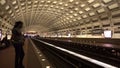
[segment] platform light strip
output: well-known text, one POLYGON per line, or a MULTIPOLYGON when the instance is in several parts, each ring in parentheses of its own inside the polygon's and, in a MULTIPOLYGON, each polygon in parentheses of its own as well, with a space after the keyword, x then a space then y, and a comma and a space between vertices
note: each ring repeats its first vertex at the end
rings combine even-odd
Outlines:
POLYGON ((60 47, 54 45, 40 40, 37 40, 45 44, 53 47, 60 50, 68 53, 75 56, 83 59, 98 65, 103 67, 106 68, 118 68, 118 67, 105 63, 91 58, 77 53, 71 51, 60 47))

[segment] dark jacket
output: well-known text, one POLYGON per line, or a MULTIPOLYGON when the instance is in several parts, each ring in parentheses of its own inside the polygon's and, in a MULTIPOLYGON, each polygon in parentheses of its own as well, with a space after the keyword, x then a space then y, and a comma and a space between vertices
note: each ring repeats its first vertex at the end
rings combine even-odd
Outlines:
POLYGON ((24 42, 24 36, 22 35, 22 31, 21 30, 17 28, 13 28, 12 33, 12 35, 11 40, 13 44, 22 44, 23 46, 24 42))

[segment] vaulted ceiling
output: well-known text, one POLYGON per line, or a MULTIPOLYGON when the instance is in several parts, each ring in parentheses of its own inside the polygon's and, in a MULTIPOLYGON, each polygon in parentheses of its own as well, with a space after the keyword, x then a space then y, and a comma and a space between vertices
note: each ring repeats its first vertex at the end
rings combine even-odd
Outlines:
POLYGON ((117 9, 120 9, 120 0, 0 0, 0 16, 5 19, 12 25, 14 25, 14 22, 20 20, 24 22, 24 26, 26 30, 31 30, 48 31, 54 31, 69 28, 84 25, 84 23, 87 23, 95 20, 96 17, 100 18, 99 17, 99 15, 103 13, 107 13, 108 16, 112 14, 111 13, 110 11, 117 9))

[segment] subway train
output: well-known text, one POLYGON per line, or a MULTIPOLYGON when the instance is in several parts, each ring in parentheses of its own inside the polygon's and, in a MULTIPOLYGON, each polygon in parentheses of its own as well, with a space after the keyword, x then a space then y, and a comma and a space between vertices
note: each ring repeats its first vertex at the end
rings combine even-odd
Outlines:
POLYGON ((23 26, 21 34, 24 35, 25 40, 24 45, 23 47, 25 52, 25 56, 23 62, 25 68, 120 68, 120 0, 0 0, 0 68, 14 68, 14 61, 15 59, 14 54, 15 56, 13 44, 11 43, 12 31, 13 27, 14 29, 15 22, 19 21, 23 21, 23 26), (10 43, 6 45, 3 41, 6 36, 7 36, 6 40, 10 43))

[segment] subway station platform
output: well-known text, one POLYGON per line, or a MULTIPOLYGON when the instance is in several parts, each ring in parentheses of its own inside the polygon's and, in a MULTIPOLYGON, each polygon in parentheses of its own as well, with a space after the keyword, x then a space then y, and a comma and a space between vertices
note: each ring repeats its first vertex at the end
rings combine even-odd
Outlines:
MULTIPOLYGON (((34 52, 32 47, 28 45, 30 44, 28 44, 28 39, 26 39, 24 47, 25 56, 24 57, 24 63, 23 63, 25 67, 26 68, 42 68, 40 62, 39 61, 36 57, 35 52, 34 52)), ((2 50, 0 50, 0 68, 14 68, 15 57, 15 53, 14 48, 12 45, 2 50)))
MULTIPOLYGON (((40 37, 38 38, 26 38, 24 48, 25 55, 23 65, 24 63, 25 68, 118 68, 120 67, 119 62, 120 64, 120 54, 119 45, 115 45, 111 44, 110 46, 106 45, 98 45, 96 46, 97 43, 92 44, 88 44, 89 41, 83 41, 88 43, 87 44, 83 44, 82 40, 81 42, 80 40, 78 44, 77 42, 70 40, 72 41, 66 39, 66 40, 45 38, 40 38, 40 37), (82 45, 81 43, 82 41, 82 45)), ((14 68, 15 55, 14 51, 14 47, 12 45, 4 49, 0 50, 0 68, 14 68)))

